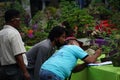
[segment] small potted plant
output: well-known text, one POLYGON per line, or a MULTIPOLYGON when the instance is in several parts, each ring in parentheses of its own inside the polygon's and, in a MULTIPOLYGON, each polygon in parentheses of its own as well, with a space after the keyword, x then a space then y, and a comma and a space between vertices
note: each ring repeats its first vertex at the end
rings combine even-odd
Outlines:
POLYGON ((114 49, 113 50, 109 52, 109 57, 113 64, 113 66, 118 67, 120 67, 120 39, 117 39, 115 42, 117 43, 114 43, 118 45, 114 46, 113 45, 114 49))
POLYGON ((104 59, 101 59, 101 61, 108 61, 108 60, 112 61, 114 67, 115 66, 120 66, 120 37, 116 37, 115 34, 116 36, 116 32, 112 32, 114 33, 109 36, 108 44, 107 45, 103 45, 102 47, 103 49, 103 53, 106 55, 104 59))

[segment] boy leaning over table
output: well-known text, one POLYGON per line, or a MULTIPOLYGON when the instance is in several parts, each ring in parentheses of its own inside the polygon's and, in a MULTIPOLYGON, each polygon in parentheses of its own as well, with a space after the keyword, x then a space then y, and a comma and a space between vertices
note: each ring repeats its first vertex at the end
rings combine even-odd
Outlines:
POLYGON ((78 42, 76 38, 74 37, 69 37, 67 38, 66 39, 66 45, 62 46, 60 50, 56 51, 55 54, 54 54, 46 61, 45 61, 41 67, 39 74, 40 78, 40 80, 64 80, 69 77, 72 71, 75 72, 77 72, 79 70, 85 69, 83 68, 87 65, 84 64, 92 63, 96 62, 97 58, 101 55, 101 50, 100 48, 96 50, 95 54, 91 55, 89 55, 80 47, 78 42), (78 58, 79 59, 80 59, 84 61, 85 63, 84 62, 81 66, 81 64, 77 66, 76 66, 78 58))

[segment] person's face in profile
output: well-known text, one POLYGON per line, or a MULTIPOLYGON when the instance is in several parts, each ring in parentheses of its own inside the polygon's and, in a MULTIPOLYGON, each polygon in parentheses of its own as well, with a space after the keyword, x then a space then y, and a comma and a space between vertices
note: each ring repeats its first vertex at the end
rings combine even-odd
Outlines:
POLYGON ((56 39, 56 45, 58 48, 65 44, 65 40, 66 34, 65 33, 63 34, 59 37, 56 39))
POLYGON ((21 21, 19 16, 17 17, 16 17, 11 20, 16 28, 19 28, 20 26, 21 21))

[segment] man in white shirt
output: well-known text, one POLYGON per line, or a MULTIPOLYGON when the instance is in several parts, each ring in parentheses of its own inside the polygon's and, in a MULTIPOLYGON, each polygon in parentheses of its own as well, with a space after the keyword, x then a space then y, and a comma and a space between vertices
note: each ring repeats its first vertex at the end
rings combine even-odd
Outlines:
POLYGON ((30 76, 28 72, 24 63, 23 57, 22 55, 26 52, 23 41, 22 40, 21 36, 17 29, 18 28, 20 27, 20 12, 16 10, 12 9, 9 10, 5 12, 5 17, 4 15, 6 23, 3 27, 3 28, 0 32, 0 64, 1 62, 0 70, 0 80, 23 80, 22 75, 23 74, 25 80, 30 80, 30 76))

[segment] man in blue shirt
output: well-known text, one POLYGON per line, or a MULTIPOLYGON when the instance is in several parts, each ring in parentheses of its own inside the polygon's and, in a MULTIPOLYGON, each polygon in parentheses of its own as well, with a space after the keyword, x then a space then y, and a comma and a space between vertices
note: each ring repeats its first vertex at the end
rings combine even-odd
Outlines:
POLYGON ((77 60, 80 59, 84 61, 86 63, 91 63, 95 62, 98 57, 99 57, 101 53, 101 49, 98 49, 94 55, 90 55, 90 56, 81 48, 80 47, 78 42, 77 39, 73 38, 75 37, 71 37, 66 39, 67 43, 67 45, 62 46, 60 50, 56 51, 56 53, 54 54, 45 62, 44 63, 41 67, 39 75, 40 75, 40 79, 43 80, 64 80, 69 77, 72 71, 76 65, 77 64, 77 60))

